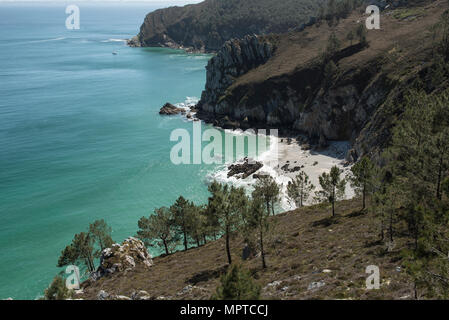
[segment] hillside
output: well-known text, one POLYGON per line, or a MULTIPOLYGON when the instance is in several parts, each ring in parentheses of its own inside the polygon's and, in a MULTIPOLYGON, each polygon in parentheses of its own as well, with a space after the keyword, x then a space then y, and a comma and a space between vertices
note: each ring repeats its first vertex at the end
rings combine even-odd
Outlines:
MULTIPOLYGON (((325 22, 307 28, 302 32, 293 32, 288 34, 253 37, 227 42, 217 55, 209 62, 206 87, 199 104, 200 118, 220 126, 232 128, 263 127, 273 127, 305 133, 314 144, 319 140, 350 140, 354 147, 353 157, 357 158, 369 152, 376 153, 385 147, 388 142, 389 131, 399 110, 392 111, 391 104, 394 100, 393 109, 397 106, 402 92, 408 88, 411 81, 418 78, 427 83, 432 60, 432 50, 434 43, 431 29, 440 19, 442 14, 447 8, 447 1, 416 1, 405 6, 391 6, 381 13, 381 30, 367 30, 367 45, 361 45, 358 40, 347 40, 347 33, 354 31, 367 19, 362 8, 331 27, 325 22), (323 64, 322 58, 332 34, 336 36, 340 44, 339 48, 330 59, 333 63, 323 64), (261 59, 264 55, 256 54, 254 59, 247 52, 258 52, 264 47, 272 48, 267 58, 261 59), (248 65, 253 66, 247 71, 248 65)), ((447 84, 441 82, 442 89, 447 84)))
MULTIPOLYGON (((250 270, 257 282, 263 287, 262 299, 413 299, 413 287, 401 265, 401 250, 413 242, 405 236, 406 230, 399 229, 394 248, 390 251, 380 239, 378 222, 371 213, 360 213, 360 201, 353 200, 337 203, 338 217, 334 220, 330 219, 330 207, 321 205, 297 210, 274 217, 275 226, 267 243, 267 269, 263 271, 259 257, 253 257, 241 263, 250 270), (379 266, 381 275, 381 290, 367 290, 365 283, 367 276, 364 269, 371 265, 379 266)), ((172 255, 153 259, 154 265, 149 269, 138 267, 131 271, 115 274, 95 282, 88 281, 83 284, 84 292, 79 298, 88 299, 96 299, 101 289, 111 295, 120 295, 131 297, 134 291, 144 290, 154 299, 209 299, 216 289, 221 275, 228 268, 223 238, 199 248, 191 249, 186 252, 178 252, 172 255)), ((236 262, 240 262, 244 245, 242 238, 234 238, 231 243, 232 253, 236 262)))
POLYGON ((207 0, 202 3, 180 7, 172 7, 155 11, 147 15, 138 35, 129 42, 134 46, 158 46, 176 48, 182 48, 194 51, 218 51, 225 41, 234 38, 241 38, 249 34, 257 34, 280 33, 302 29, 306 24, 313 23, 321 4, 328 0, 226 0, 207 0))

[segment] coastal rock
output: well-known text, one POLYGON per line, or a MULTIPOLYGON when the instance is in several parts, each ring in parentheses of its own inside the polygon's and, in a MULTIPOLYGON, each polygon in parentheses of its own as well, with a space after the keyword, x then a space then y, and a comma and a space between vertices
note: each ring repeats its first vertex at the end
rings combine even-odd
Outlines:
POLYGON ((177 107, 172 104, 168 103, 166 103, 160 110, 159 114, 162 115, 176 115, 185 112, 185 110, 177 107))
POLYGON ((123 242, 122 245, 118 244, 113 244, 112 248, 108 248, 103 251, 100 258, 100 265, 96 272, 94 273, 93 278, 98 279, 112 273, 120 272, 134 269, 137 265, 141 265, 148 269, 154 264, 151 257, 142 241, 132 237, 130 237, 123 242))
POLYGON ((233 82, 235 78, 241 76, 251 70, 262 64, 266 63, 275 51, 275 47, 265 38, 253 35, 255 36, 247 36, 243 39, 239 40, 236 39, 227 41, 215 57, 210 60, 206 68, 207 72, 205 92, 203 91, 201 100, 198 106, 200 111, 217 114, 232 114, 232 108, 224 100, 226 90, 233 82))
POLYGON ((97 295, 97 299, 100 300, 107 300, 110 296, 106 291, 102 290, 100 290, 97 295))
POLYGON ((251 161, 247 158, 245 158, 243 163, 233 164, 228 167, 229 172, 228 173, 228 178, 235 176, 240 179, 245 179, 255 173, 263 167, 263 165, 261 162, 257 162, 251 161))
MULTIPOLYGON (((303 144, 303 149, 319 151, 327 146, 329 140, 349 141, 353 143, 358 155, 362 155, 366 152, 360 148, 365 145, 369 148, 381 140, 369 141, 370 137, 380 136, 375 132, 370 135, 364 133, 360 139, 361 131, 367 126, 378 108, 383 104, 390 93, 394 84, 389 80, 376 59, 365 61, 359 65, 348 66, 332 86, 326 86, 322 69, 319 64, 313 63, 302 65, 290 73, 260 81, 238 81, 243 75, 257 68, 265 71, 264 66, 275 55, 283 54, 265 37, 248 36, 244 39, 228 41, 207 66, 207 76, 205 89, 197 106, 199 110, 197 117, 221 127, 231 129, 240 127, 246 129, 251 127, 266 128, 292 129, 305 135, 308 139, 303 144)), ((365 50, 365 46, 355 45, 342 50, 336 54, 336 60, 357 54, 365 50)))
POLYGON ((323 281, 318 281, 320 282, 314 282, 310 283, 307 290, 316 290, 320 288, 325 286, 327 284, 323 281))
POLYGON ((152 298, 148 292, 147 291, 139 290, 141 291, 136 291, 132 293, 131 298, 133 300, 152 300, 152 298))
POLYGON ((313 2, 306 6, 300 1, 288 1, 266 0, 256 4, 250 1, 207 1, 182 7, 176 6, 153 11, 147 15, 140 29, 139 34, 128 41, 128 45, 136 47, 164 47, 184 50, 189 53, 215 52, 219 50, 227 40, 249 34, 260 34, 281 33, 296 30, 303 30, 305 26, 315 23, 318 5, 313 2))

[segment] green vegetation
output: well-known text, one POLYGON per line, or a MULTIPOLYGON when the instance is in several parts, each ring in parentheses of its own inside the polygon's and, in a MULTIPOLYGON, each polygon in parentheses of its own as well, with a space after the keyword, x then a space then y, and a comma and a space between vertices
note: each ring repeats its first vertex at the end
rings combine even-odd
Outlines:
POLYGON ((373 190, 373 182, 372 182, 374 174, 374 165, 368 157, 364 157, 351 168, 351 175, 349 179, 351 186, 355 191, 358 196, 362 195, 362 201, 363 205, 362 210, 366 209, 366 200, 367 194, 373 190))
POLYGON ((289 198, 290 202, 298 207, 303 207, 305 202, 308 200, 315 187, 311 182, 309 176, 305 172, 301 171, 293 181, 288 183, 287 188, 287 195, 289 198))
POLYGON ((45 288, 43 300, 65 300, 73 297, 73 291, 68 289, 66 286, 64 278, 60 276, 56 276, 53 280, 52 282, 46 290, 45 288))
POLYGON ((280 198, 280 189, 275 180, 270 176, 261 176, 255 185, 255 189, 253 195, 254 196, 262 198, 265 202, 266 207, 268 215, 270 212, 271 207, 271 212, 274 216, 274 209, 275 205, 279 202, 280 198))
POLYGON ((180 7, 173 7, 156 11, 149 14, 141 28, 138 38, 140 44, 146 46, 159 46, 164 35, 169 37, 174 42, 185 47, 192 47, 198 50, 204 49, 211 51, 219 50, 225 41, 235 38, 241 38, 249 34, 259 34, 284 33, 303 29, 305 25, 325 21, 332 26, 338 23, 340 19, 347 17, 352 10, 362 4, 364 0, 285 0, 281 1, 275 0, 207 0, 202 3, 180 7))
POLYGON ((215 300, 257 300, 260 298, 260 294, 261 290, 260 286, 255 283, 248 271, 243 270, 243 268, 238 265, 232 265, 230 269, 226 275, 222 276, 221 281, 221 285, 217 288, 217 292, 212 298, 215 300))
POLYGON ((107 226, 104 220, 98 220, 91 224, 90 224, 88 232, 82 232, 74 236, 72 243, 63 250, 60 257, 59 257, 57 266, 62 267, 70 265, 76 265, 83 264, 86 266, 88 273, 95 271, 95 258, 99 258, 102 250, 111 246, 113 242, 111 236, 111 228, 107 226))
POLYGON ((335 217, 335 203, 344 197, 346 185, 346 179, 341 178, 342 170, 335 166, 331 168, 330 173, 323 173, 319 178, 319 182, 322 189, 316 193, 317 200, 321 202, 329 202, 332 206, 332 217, 335 217))
POLYGON ((393 13, 393 17, 399 20, 410 19, 419 16, 423 15, 424 11, 422 8, 398 8, 400 9, 396 9, 393 13))
POLYGON ((149 218, 143 217, 138 222, 139 231, 137 233, 137 237, 144 242, 147 247, 154 246, 162 247, 167 255, 169 255, 176 245, 179 239, 177 233, 173 230, 172 226, 174 223, 174 216, 172 211, 169 208, 163 207, 155 210, 153 216, 152 214, 149 218))
POLYGON ((269 231, 270 226, 270 222, 269 218, 270 214, 269 211, 265 211, 264 204, 264 200, 258 193, 254 193, 248 213, 248 223, 251 228, 256 231, 258 237, 258 241, 261 254, 262 267, 265 269, 267 266, 265 258, 264 242, 264 238, 265 234, 269 231))

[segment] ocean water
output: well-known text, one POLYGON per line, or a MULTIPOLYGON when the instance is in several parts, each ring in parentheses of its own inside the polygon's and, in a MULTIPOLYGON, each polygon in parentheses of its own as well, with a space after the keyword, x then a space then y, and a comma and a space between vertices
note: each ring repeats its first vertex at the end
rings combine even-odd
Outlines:
POLYGON ((65 5, 17 5, 0 3, 0 298, 31 299, 37 298, 59 270, 56 265, 60 251, 70 242, 74 234, 86 230, 90 222, 103 217, 112 228, 114 241, 120 241, 136 233, 138 218, 151 213, 154 208, 169 205, 180 195, 199 203, 207 199, 206 181, 217 165, 176 166, 170 162, 170 151, 173 145, 168 138, 174 129, 183 128, 192 131, 192 123, 179 117, 162 117, 158 115, 159 108, 166 102, 180 103, 193 100, 200 95, 205 83, 205 67, 210 55, 188 55, 180 51, 157 48, 128 48, 123 40, 137 34, 146 13, 157 8, 153 5, 90 5, 80 3, 81 30, 69 30, 65 29, 65 5))

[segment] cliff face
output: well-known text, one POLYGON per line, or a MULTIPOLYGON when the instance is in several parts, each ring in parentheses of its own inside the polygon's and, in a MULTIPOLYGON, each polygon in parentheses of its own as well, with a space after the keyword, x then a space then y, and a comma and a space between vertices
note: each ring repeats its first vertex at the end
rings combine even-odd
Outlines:
POLYGON ((347 159, 352 160, 374 150, 378 152, 388 143, 390 130, 395 117, 384 112, 386 102, 400 103, 398 99, 408 88, 411 80, 417 78, 429 59, 430 43, 423 32, 437 22, 446 5, 439 1, 423 7, 424 16, 407 18, 407 23, 401 23, 393 11, 382 17, 383 29, 381 38, 372 32, 368 34, 368 46, 343 40, 347 32, 357 27, 357 21, 364 21, 356 14, 341 22, 336 33, 343 45, 332 57, 333 65, 325 64, 321 58, 329 36, 334 31, 326 26, 308 28, 302 33, 261 38, 254 37, 227 43, 211 61, 207 67, 207 81, 206 88, 198 105, 200 118, 226 128, 260 128, 273 127, 289 132, 294 131, 306 134, 314 144, 328 140, 350 140, 354 146, 347 159))
POLYGON ((248 36, 241 40, 231 40, 225 43, 219 52, 209 62, 207 66, 207 77, 205 90, 202 95, 201 104, 201 109, 206 112, 225 115, 230 110, 224 98, 227 90, 233 83, 235 79, 253 69, 265 63, 273 55, 275 48, 270 42, 261 37, 255 36, 248 36))
POLYGON ((180 48, 196 52, 217 52, 225 42, 233 38, 242 38, 247 35, 277 33, 303 29, 307 25, 314 22, 319 6, 326 0, 229 0, 225 1, 217 0, 207 0, 202 3, 180 7, 172 7, 155 11, 147 15, 138 35, 129 41, 130 46, 180 48))
MULTIPOLYGON (((261 43, 253 38, 240 41, 224 47, 214 59, 207 66, 207 83, 199 107, 202 111, 220 122, 221 118, 228 117, 238 127, 244 126, 243 122, 247 122, 253 126, 272 127, 287 129, 293 129, 306 134, 313 139, 323 137, 330 140, 355 140, 368 118, 385 99, 390 89, 383 75, 379 74, 379 67, 374 60, 362 68, 356 67, 348 69, 334 84, 328 84, 321 66, 317 62, 292 73, 269 79, 262 82, 252 82, 232 87, 236 78, 248 72, 248 67, 256 67, 266 62, 273 53, 273 45, 268 42, 261 43), (244 63, 245 67, 241 67, 241 62, 253 58, 250 63, 244 63), (248 50, 240 50, 241 46, 248 50), (254 55, 245 52, 258 53, 254 55)), ((356 45, 347 50, 357 52, 365 48, 356 45)))

